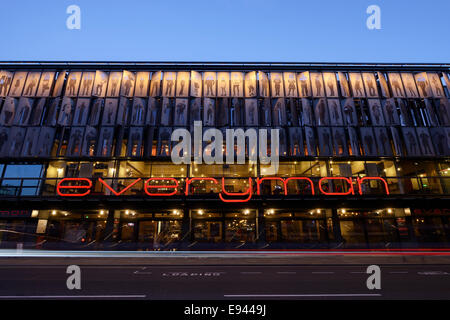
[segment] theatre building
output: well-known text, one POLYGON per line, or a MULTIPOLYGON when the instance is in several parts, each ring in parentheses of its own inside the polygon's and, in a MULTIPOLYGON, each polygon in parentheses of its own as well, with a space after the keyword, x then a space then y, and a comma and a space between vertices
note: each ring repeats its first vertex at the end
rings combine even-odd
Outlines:
POLYGON ((17 248, 105 250, 314 249, 379 248, 450 248, 450 64, 184 63, 122 63, 2 62, 0 68, 0 248, 17 248), (176 134, 181 128, 192 136, 185 163, 175 163, 172 156, 179 141, 176 134), (203 153, 215 142, 214 158, 223 151, 223 160, 208 164, 203 153), (208 135, 212 129, 223 134, 223 142, 208 135), (227 132, 233 132, 231 147, 226 142, 227 132), (201 145, 194 146, 195 137, 202 139, 201 145), (274 172, 275 153, 280 163, 274 172), (234 156, 225 160, 226 149, 234 156), (257 137, 257 143, 252 143, 252 131, 257 137))

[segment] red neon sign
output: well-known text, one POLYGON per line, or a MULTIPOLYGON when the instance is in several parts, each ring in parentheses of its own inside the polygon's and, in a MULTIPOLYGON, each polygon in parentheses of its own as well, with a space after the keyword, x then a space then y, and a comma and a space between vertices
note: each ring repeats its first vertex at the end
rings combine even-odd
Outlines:
MULTIPOLYGON (((355 191, 353 185, 354 179, 345 177, 323 177, 318 182, 318 187, 321 193, 325 195, 341 196, 348 195, 354 195, 355 191), (348 184, 348 191, 344 192, 331 192, 324 190, 323 185, 325 180, 341 180, 348 184)), ((92 179, 84 178, 63 178, 57 185, 57 194, 64 197, 82 197, 90 194, 92 186, 92 179), (79 193, 70 189, 85 189, 87 192, 79 193), (72 181, 78 183, 75 185, 68 185, 63 183, 72 181), (80 183, 87 183, 83 185, 80 183), (67 190, 64 192, 61 190, 67 190)), ((179 185, 175 178, 163 177, 150 178, 144 182, 144 192, 149 196, 172 196, 177 194, 179 185), (173 192, 161 193, 155 193, 150 191, 154 189, 173 189, 173 192), (171 184, 153 185, 149 185, 153 181, 164 181, 171 182, 171 184)), ((221 185, 222 189, 219 195, 220 200, 224 202, 247 202, 252 198, 253 192, 253 178, 248 177, 249 186, 246 192, 241 192, 235 193, 226 191, 225 186, 225 178, 222 177, 221 185), (243 199, 227 199, 223 196, 236 197, 246 197, 243 199)), ((284 195, 288 195, 287 189, 289 181, 298 180, 304 180, 309 183, 311 190, 311 194, 315 195, 314 183, 310 178, 304 177, 289 177, 286 179, 279 177, 265 177, 261 178, 256 178, 257 195, 260 196, 261 194, 260 186, 263 181, 279 181, 283 183, 284 189, 284 195)), ((373 180, 381 182, 387 195, 389 195, 389 189, 386 180, 380 177, 365 177, 356 179, 359 195, 364 194, 361 187, 364 182, 373 180)), ((98 177, 98 181, 102 184, 115 196, 120 196, 143 179, 138 178, 125 188, 119 192, 115 190, 102 179, 98 177)), ((203 180, 212 182, 218 185, 219 183, 216 178, 208 177, 186 179, 184 195, 189 197, 189 186, 195 181, 203 180)))

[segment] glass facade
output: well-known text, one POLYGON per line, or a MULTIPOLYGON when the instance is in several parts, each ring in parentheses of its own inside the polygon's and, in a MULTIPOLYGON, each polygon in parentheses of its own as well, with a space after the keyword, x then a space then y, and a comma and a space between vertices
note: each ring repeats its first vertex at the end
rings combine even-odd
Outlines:
MULTIPOLYGON (((449 66, 405 65, 240 65, 180 65, 138 66, 124 63, 118 70, 99 65, 38 66, 39 71, 27 66, 0 65, 0 161, 0 247, 13 247, 18 243, 35 248, 58 248, 162 250, 194 250, 215 248, 252 249, 450 247, 450 72, 449 66), (235 153, 243 155, 244 163, 228 163, 223 155, 223 163, 173 163, 171 156, 179 140, 172 138, 176 130, 185 129, 194 136, 194 121, 201 121, 204 152, 213 140, 206 135, 208 129, 218 129, 224 136, 223 142, 215 141, 214 154, 227 151, 226 130, 279 130, 279 166, 276 173, 259 160, 250 162, 251 155, 261 150, 261 136, 253 146, 245 137, 246 145, 232 144, 235 153), (27 88, 26 77, 39 74, 36 90, 27 88)), ((270 132, 266 142, 269 156, 274 138, 270 132)), ((188 148, 193 159, 198 151, 193 143, 188 148)))

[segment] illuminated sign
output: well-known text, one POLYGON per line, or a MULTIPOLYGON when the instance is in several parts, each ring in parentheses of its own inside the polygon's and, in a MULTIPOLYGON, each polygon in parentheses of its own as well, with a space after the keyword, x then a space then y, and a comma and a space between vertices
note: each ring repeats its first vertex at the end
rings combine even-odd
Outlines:
MULTIPOLYGON (((380 177, 366 177, 354 179, 350 177, 323 177, 318 182, 318 193, 325 195, 339 196, 352 195, 358 194, 363 196, 363 191, 362 184, 371 181, 378 181, 385 191, 386 195, 389 195, 389 189, 386 180, 380 177), (338 192, 332 192, 324 188, 324 183, 332 181, 340 181, 347 186, 346 191, 338 192), (356 193, 354 184, 358 185, 356 193)), ((225 184, 225 178, 221 178, 220 184, 222 189, 219 195, 220 200, 224 202, 247 202, 252 198, 254 190, 253 183, 256 183, 256 195, 261 196, 261 184, 265 181, 280 181, 283 185, 284 191, 284 195, 288 196, 288 183, 294 181, 304 181, 309 184, 311 196, 317 193, 315 189, 313 181, 307 177, 290 177, 285 179, 280 177, 272 177, 254 178, 248 177, 248 191, 235 193, 226 191, 225 184)), ((143 189, 146 195, 160 197, 170 197, 179 194, 179 183, 175 178, 163 177, 158 177, 154 178, 150 178, 144 181, 140 178, 136 179, 122 190, 117 191, 101 178, 98 178, 98 182, 104 186, 106 191, 108 189, 112 196, 122 196, 128 190, 140 182, 143 182, 143 189), (157 185, 151 184, 153 182, 159 183, 157 185), (158 190, 163 192, 158 193, 158 190)), ((85 178, 63 178, 58 184, 56 189, 58 196, 69 197, 83 197, 91 194, 93 184, 91 179, 85 178), (69 183, 73 182, 76 184, 66 184, 69 183)), ((187 196, 191 195, 189 186, 195 181, 209 181, 219 186, 219 181, 215 178, 207 177, 187 178, 184 184, 184 195, 187 196)))
POLYGON ((31 210, 1 210, 0 213, 0 217, 5 218, 26 218, 31 216, 31 210))

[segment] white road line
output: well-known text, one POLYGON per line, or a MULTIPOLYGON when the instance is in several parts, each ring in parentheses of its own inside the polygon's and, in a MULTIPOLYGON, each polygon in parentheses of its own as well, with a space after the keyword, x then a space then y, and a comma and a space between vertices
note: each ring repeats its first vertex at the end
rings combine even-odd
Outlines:
POLYGON ((147 296, 145 295, 30 295, 16 296, 10 295, 12 296, 0 296, 0 299, 72 299, 93 298, 144 298, 147 296))
POLYGON ((324 271, 326 272, 312 272, 312 274, 333 274, 336 272, 330 272, 324 271))
POLYGON ((296 274, 296 272, 277 272, 277 274, 296 274))
POLYGON ((260 274, 263 272, 239 272, 242 274, 260 274))
POLYGON ((380 294, 229 294, 223 296, 226 297, 238 298, 253 297, 262 297, 260 298, 269 297, 374 297, 383 296, 380 294))
POLYGON ((152 274, 152 272, 147 272, 136 271, 132 274, 142 275, 147 274, 152 274))

